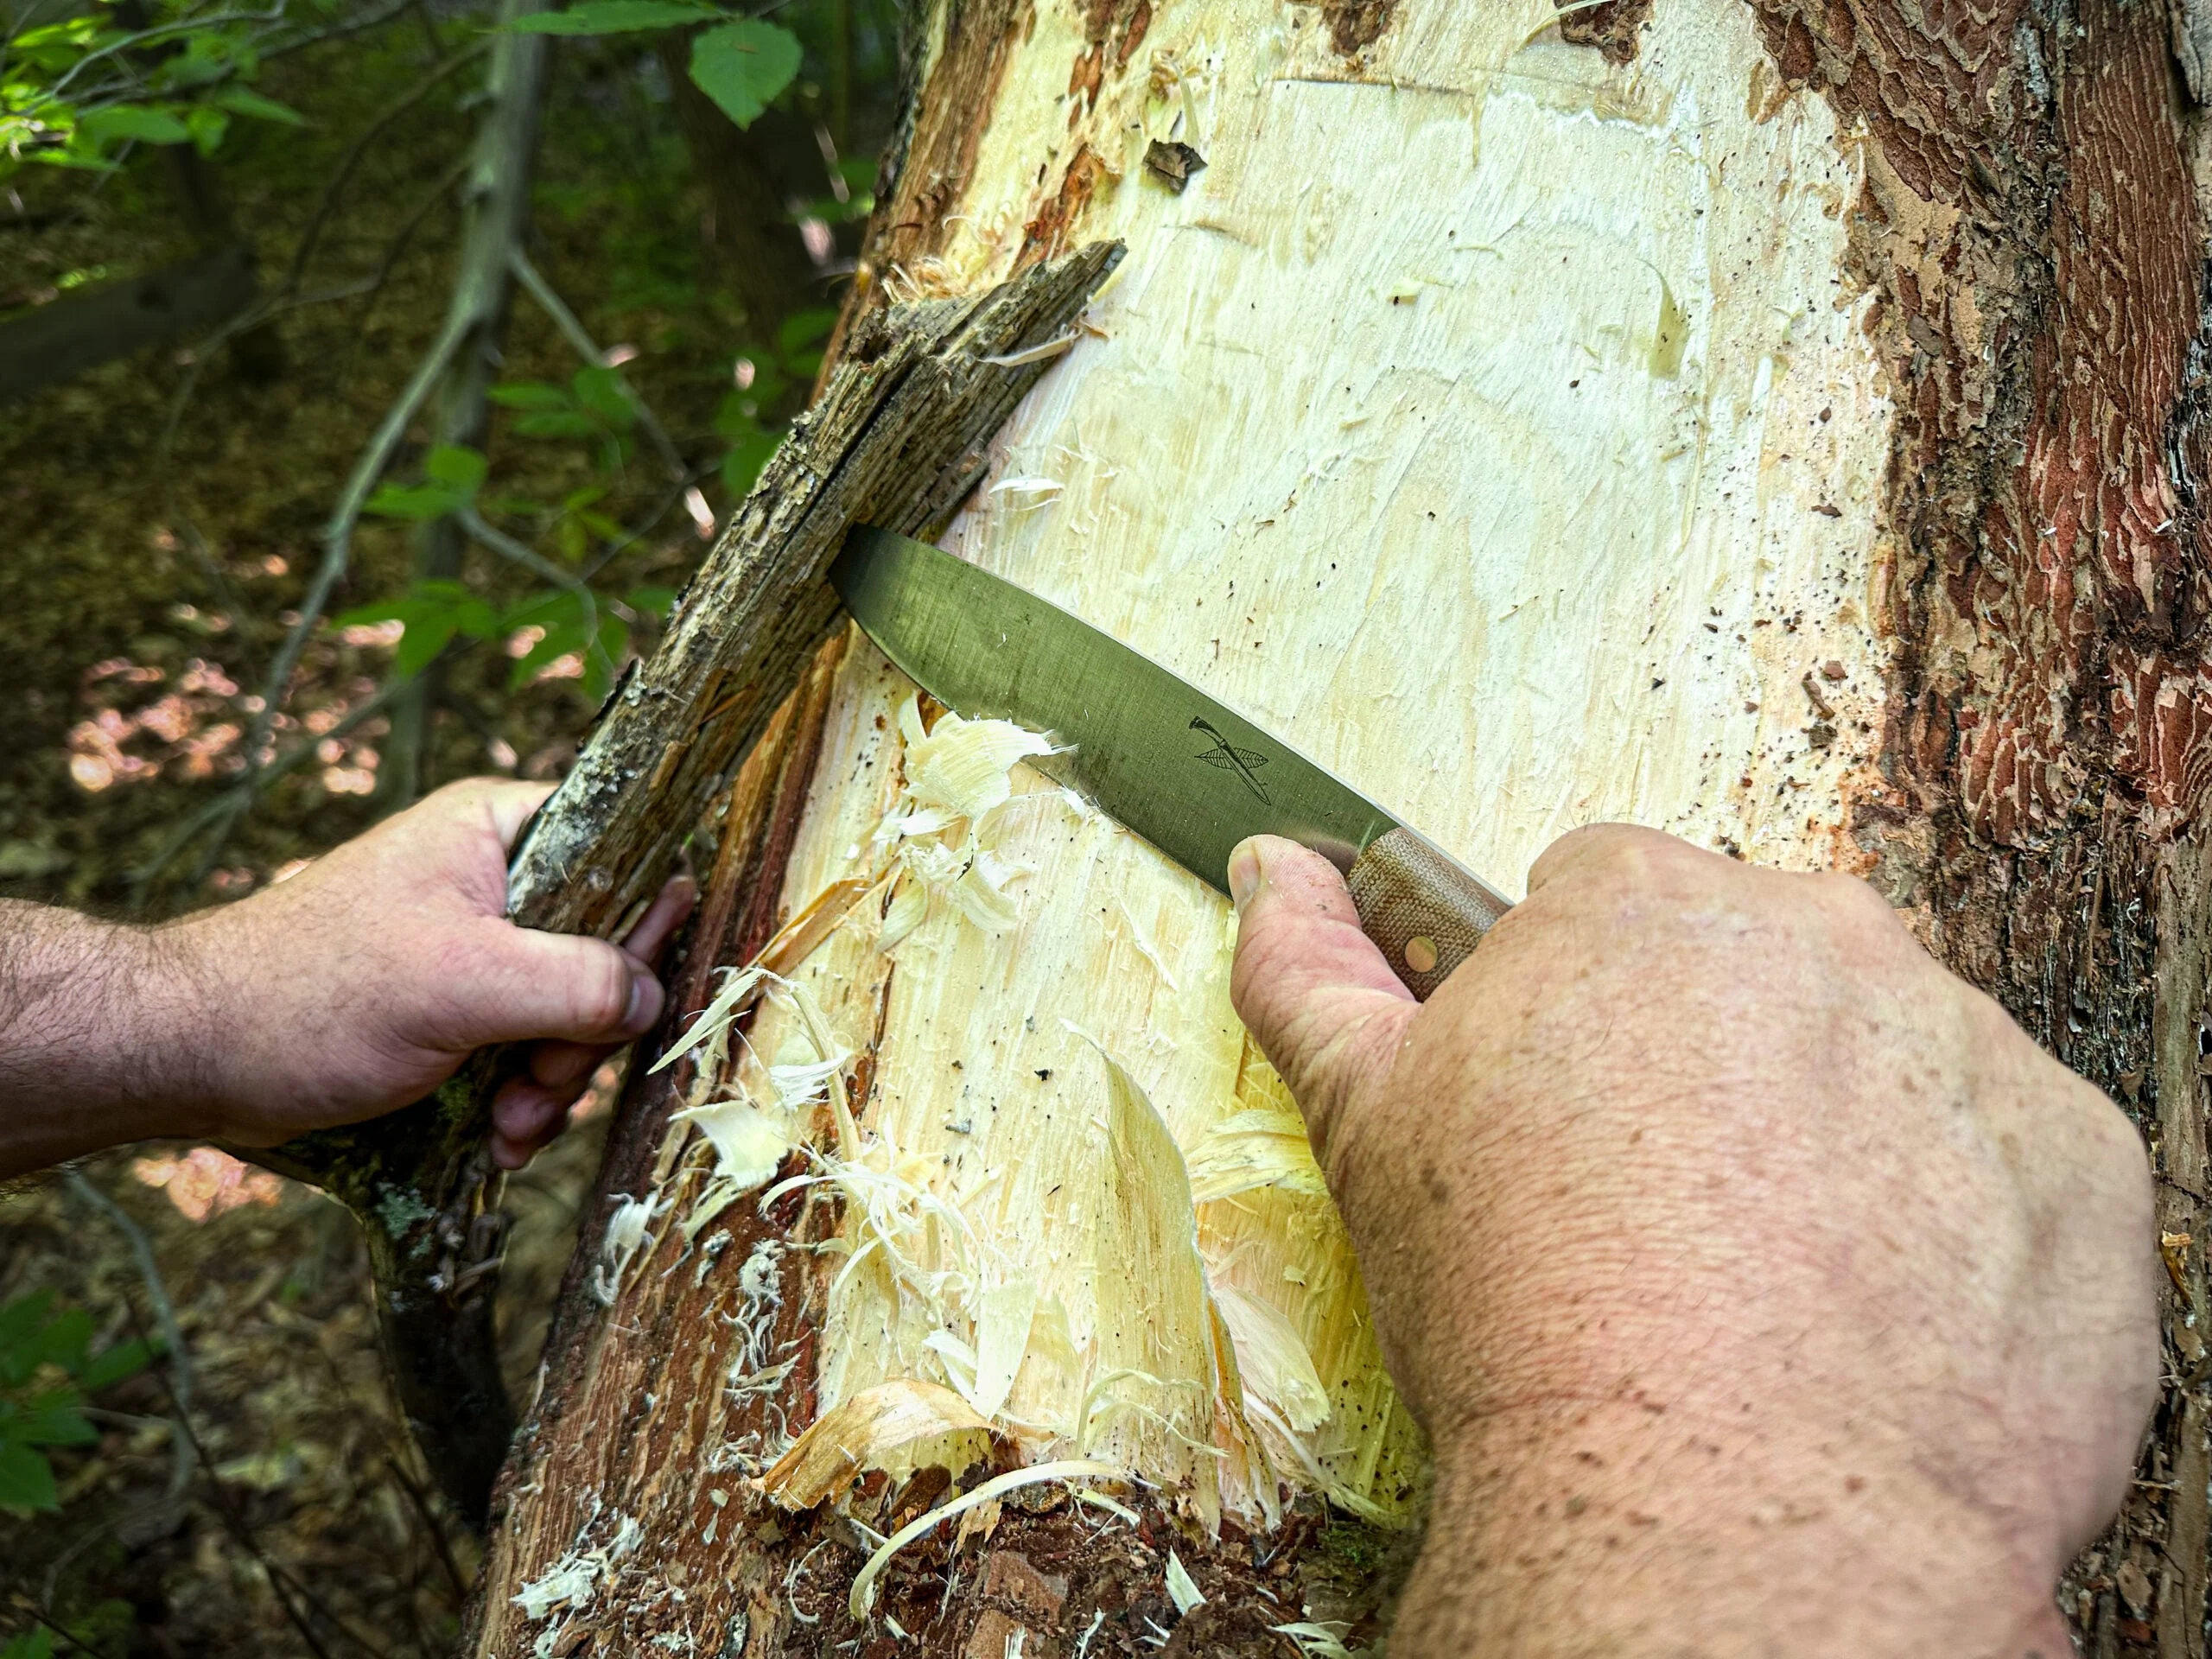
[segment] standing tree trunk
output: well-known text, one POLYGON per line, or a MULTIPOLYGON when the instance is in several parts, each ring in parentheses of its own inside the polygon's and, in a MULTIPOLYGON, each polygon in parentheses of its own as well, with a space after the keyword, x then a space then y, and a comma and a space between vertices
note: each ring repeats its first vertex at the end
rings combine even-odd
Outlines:
MULTIPOLYGON (((949 545, 1111 630, 1264 723, 1503 885, 1573 824, 1627 817, 1763 863, 1860 872, 1940 954, 2136 1116, 2154 1147, 2170 1267, 2166 1394, 2129 1507, 2063 1590, 2093 1653, 2202 1656, 2207 1571, 2206 1124, 2212 869, 2194 827, 2212 764, 2205 414, 2212 401, 2199 130, 2155 6, 2067 0, 1619 0, 1554 15, 1551 0, 937 0, 925 14, 902 154, 862 295, 967 294, 1083 240, 1120 238, 1129 251, 1071 349, 1017 410, 949 545)), ((766 946, 781 972, 733 1057, 711 1045, 632 1088, 533 1409, 511 1462, 473 1640, 477 1653, 1096 1655, 1322 1653, 1372 1639, 1421 1506, 1425 1450, 1378 1365, 1353 1261, 1273 1077, 1229 1011, 1226 906, 1123 830, 1026 773, 981 826, 1004 900, 961 887, 920 912, 920 843, 887 830, 918 731, 899 676, 856 638, 823 657, 729 796, 679 1006, 766 946), (1046 1462, 1065 1466, 899 1541, 952 1489, 1046 1462)))

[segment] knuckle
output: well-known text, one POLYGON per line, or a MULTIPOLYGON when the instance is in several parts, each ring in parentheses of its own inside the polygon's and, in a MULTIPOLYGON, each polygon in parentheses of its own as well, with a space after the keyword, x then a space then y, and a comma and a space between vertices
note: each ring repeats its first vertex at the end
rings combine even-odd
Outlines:
POLYGON ((572 978, 573 1006, 579 1028, 612 1029, 620 1026, 627 1007, 631 976, 626 959, 611 946, 590 952, 574 969, 572 978))
POLYGON ((1796 878, 1810 884, 1808 890, 1822 917, 1854 951, 1888 950, 1915 944, 1909 930, 1891 906, 1870 882, 1854 875, 1829 872, 1796 878))

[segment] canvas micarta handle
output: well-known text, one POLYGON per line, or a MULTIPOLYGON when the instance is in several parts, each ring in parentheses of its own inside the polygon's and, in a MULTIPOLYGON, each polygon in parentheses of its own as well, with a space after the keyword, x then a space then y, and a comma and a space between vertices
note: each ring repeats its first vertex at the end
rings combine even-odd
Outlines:
POLYGON ((1419 1000, 1425 1001, 1471 951, 1510 904, 1433 844, 1410 830, 1397 828, 1378 838, 1358 855, 1346 878, 1365 933, 1384 953, 1394 970, 1419 1000))

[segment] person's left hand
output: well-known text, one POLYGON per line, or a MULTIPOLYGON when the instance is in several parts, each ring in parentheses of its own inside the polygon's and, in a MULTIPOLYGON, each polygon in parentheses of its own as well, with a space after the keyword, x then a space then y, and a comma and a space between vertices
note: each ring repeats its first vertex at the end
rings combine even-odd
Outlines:
POLYGON ((207 1051, 195 1057, 200 1094, 214 1120, 205 1133, 246 1146, 271 1146, 310 1129, 370 1119, 419 1098, 451 1076, 474 1049, 493 1043, 535 1039, 527 1074, 504 1084, 493 1103, 493 1157, 502 1168, 517 1169, 556 1134, 601 1059, 655 1024, 664 1001, 653 963, 695 900, 689 878, 672 879, 621 944, 519 928, 505 918, 508 848, 550 786, 479 779, 450 785, 331 852, 286 882, 165 930, 212 1005, 194 1024, 207 1051))

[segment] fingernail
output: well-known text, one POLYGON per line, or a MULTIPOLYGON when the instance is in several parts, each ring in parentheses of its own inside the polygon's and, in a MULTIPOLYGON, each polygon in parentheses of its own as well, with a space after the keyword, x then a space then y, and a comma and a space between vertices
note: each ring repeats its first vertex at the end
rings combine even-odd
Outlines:
POLYGON ((643 1035, 653 1024, 660 1013, 661 994, 658 980, 651 972, 641 969, 633 972, 623 1022, 623 1030, 632 1036, 643 1035))
POLYGON ((1229 861, 1227 874, 1232 903, 1241 913, 1257 890, 1262 876, 1262 867, 1255 842, 1249 838, 1234 848, 1229 861))

